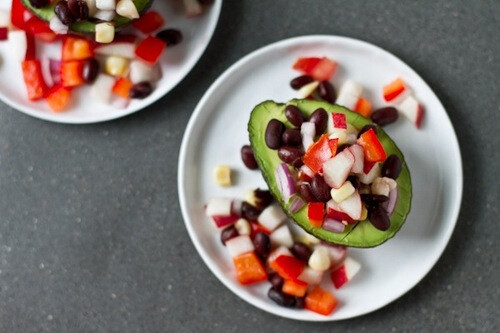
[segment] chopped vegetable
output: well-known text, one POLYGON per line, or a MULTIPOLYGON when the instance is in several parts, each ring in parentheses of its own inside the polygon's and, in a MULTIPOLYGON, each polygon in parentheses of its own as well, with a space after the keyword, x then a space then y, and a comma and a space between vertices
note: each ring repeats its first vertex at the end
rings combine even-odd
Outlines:
POLYGON ((217 166, 214 170, 214 177, 216 181, 216 183, 220 186, 231 186, 231 170, 229 166, 225 165, 219 165, 221 166, 217 166))
POLYGON ((308 205, 308 218, 310 222, 314 227, 319 228, 320 228, 323 223, 325 210, 324 205, 324 203, 320 202, 309 202, 308 205))
POLYGON ((137 47, 135 52, 136 56, 147 63, 152 66, 156 64, 164 51, 166 47, 166 43, 162 40, 153 36, 149 36, 141 42, 137 47))
POLYGON ((276 271, 279 275, 285 279, 289 279, 296 280, 299 275, 301 274, 304 269, 305 265, 302 261, 292 256, 285 255, 281 255, 274 260, 274 261, 270 263, 270 267, 276 271))
POLYGON ((387 156, 385 151, 376 134, 373 129, 369 129, 369 130, 363 133, 356 142, 362 146, 364 150, 364 154, 366 161, 371 162, 381 162, 385 160, 387 156))
POLYGON ((366 118, 370 118, 372 111, 372 107, 371 103, 367 100, 361 97, 358 100, 354 109, 354 111, 360 114, 366 118))
POLYGON ((282 287, 282 291, 287 294, 290 295, 298 297, 303 297, 306 293, 308 285, 307 283, 297 280, 285 280, 285 281, 282 287))
POLYGON ((156 11, 152 10, 142 15, 139 19, 132 22, 132 25, 143 33, 145 34, 149 34, 162 27, 165 22, 161 15, 156 11))
POLYGON ((130 90, 133 84, 131 81, 123 77, 120 77, 116 82, 113 87, 112 90, 114 94, 121 97, 125 99, 129 99, 130 94, 130 90))
POLYGON ((383 95, 384 99, 388 102, 393 100, 402 94, 406 89, 404 82, 401 78, 397 78, 397 79, 393 81, 387 85, 383 87, 383 95))
POLYGON ((309 310, 323 315, 327 315, 331 314, 337 305, 338 301, 334 295, 318 286, 316 286, 308 293, 305 299, 305 308, 309 310))
POLYGON ((233 258, 233 261, 236 271, 237 278, 240 283, 244 285, 250 284, 267 280, 267 275, 265 270, 262 264, 257 256, 254 252, 250 252, 233 258))
POLYGON ((323 134, 320 138, 309 147, 303 158, 304 163, 315 173, 319 172, 323 168, 323 164, 335 155, 336 151, 336 142, 330 141, 327 134, 323 134))
POLYGON ((101 43, 110 43, 114 40, 115 32, 115 28, 113 24, 108 22, 102 22, 104 23, 100 23, 96 24, 95 29, 96 32, 95 37, 96 42, 101 43))
POLYGON ((129 71, 129 60, 125 58, 118 56, 110 56, 106 58, 105 66, 105 70, 107 74, 118 77, 126 77, 129 71))
POLYGON ((83 77, 83 62, 79 61, 69 61, 67 62, 63 62, 61 66, 61 81, 63 86, 67 88, 70 87, 76 87, 85 84, 85 80, 83 77))
POLYGON ((25 83, 27 91, 28 98, 33 101, 35 101, 44 98, 47 92, 47 87, 43 79, 40 62, 37 60, 26 60, 22 62, 22 68, 23 76, 25 83))
POLYGON ((71 97, 71 92, 67 89, 61 85, 57 85, 51 89, 46 98, 48 104, 52 111, 56 112, 60 112, 67 108, 68 104, 70 103, 71 97))

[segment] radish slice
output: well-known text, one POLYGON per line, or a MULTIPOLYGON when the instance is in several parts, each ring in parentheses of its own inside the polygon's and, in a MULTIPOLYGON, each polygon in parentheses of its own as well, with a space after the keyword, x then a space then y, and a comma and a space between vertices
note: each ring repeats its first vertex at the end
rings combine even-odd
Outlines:
POLYGON ((313 178, 315 175, 314 171, 311 170, 308 166, 304 164, 300 167, 300 171, 304 173, 306 175, 311 178, 313 178))
POLYGON ((275 172, 275 176, 279 190, 283 197, 286 204, 292 195, 296 193, 294 181, 290 171, 286 163, 281 163, 277 168, 275 172))
POLYGON ((267 229, 271 231, 275 229, 279 225, 286 220, 286 215, 278 204, 273 204, 264 209, 261 213, 258 218, 258 222, 267 229))
POLYGON ((50 59, 49 58, 49 63, 50 71, 52 78, 52 82, 53 80, 54 84, 57 84, 61 82, 61 76, 60 71, 62 64, 62 62, 58 60, 50 59))
POLYGON ((41 60, 41 69, 43 78, 48 87, 52 87, 54 84, 54 82, 50 66, 50 59, 46 57, 42 57, 41 60))
POLYGON ((57 34, 67 34, 69 29, 69 27, 63 24, 61 20, 60 20, 55 14, 50 21, 49 26, 51 30, 57 34))
POLYGON ((13 57, 16 61, 20 62, 25 60, 27 49, 28 51, 28 42, 26 32, 19 30, 14 31, 9 31, 8 36, 9 52, 13 57))
POLYGON ((343 223, 333 219, 326 217, 328 218, 325 218, 322 228, 323 228, 326 230, 337 233, 341 233, 344 231, 345 227, 345 226, 343 223))
POLYGON ((293 238, 289 229, 287 225, 283 225, 271 233, 269 237, 272 245, 277 246, 283 246, 289 248, 293 246, 293 238))
POLYGON ((397 202, 398 194, 398 188, 396 187, 389 192, 389 199, 383 204, 383 208, 387 211, 388 215, 391 215, 393 212, 395 208, 397 202))
POLYGON ((209 216, 227 216, 231 215, 231 201, 230 199, 222 198, 211 198, 207 204, 206 209, 206 215, 209 216))
POLYGON ((335 268, 338 264, 342 262, 346 256, 347 252, 347 248, 344 246, 333 244, 332 244, 325 242, 321 242, 321 244, 325 246, 328 251, 332 265, 332 268, 335 268))
POLYGON ((311 122, 305 122, 303 123, 302 123, 300 131, 301 131, 302 140, 304 151, 307 151, 310 146, 314 143, 314 138, 316 134, 315 124, 311 122))
MULTIPOLYGON (((149 82, 156 81, 161 79, 162 75, 160 67, 156 65, 152 67, 139 60, 133 60, 130 65, 130 79, 134 84, 146 81, 149 82)), ((135 57, 135 49, 134 54, 131 58, 135 57)))
POLYGON ((295 196, 290 206, 290 211, 291 213, 295 213, 297 212, 305 206, 305 201, 299 196, 295 196))
POLYGON ((240 255, 250 252, 254 250, 254 246, 249 236, 247 235, 240 235, 242 236, 235 237, 227 241, 226 242, 225 244, 232 258, 234 258, 240 255))

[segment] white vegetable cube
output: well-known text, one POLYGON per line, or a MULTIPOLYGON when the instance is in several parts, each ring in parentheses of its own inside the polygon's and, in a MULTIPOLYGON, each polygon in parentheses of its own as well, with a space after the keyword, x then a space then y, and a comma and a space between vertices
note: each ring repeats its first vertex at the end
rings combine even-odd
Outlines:
POLYGON ((106 58, 105 66, 105 70, 107 74, 118 77, 125 77, 128 75, 129 69, 129 60, 125 58, 118 56, 110 56, 106 58))
POLYGON ((309 267, 305 267, 301 274, 299 275, 297 279, 306 283, 310 285, 317 285, 321 283, 323 276, 323 271, 316 270, 309 267))
POLYGON ((248 235, 241 235, 236 237, 235 237, 227 241, 226 242, 225 244, 232 258, 238 257, 240 255, 250 252, 254 250, 254 247, 253 243, 248 235))
POLYGON ((380 176, 381 169, 379 161, 373 165, 373 166, 368 173, 368 174, 363 173, 365 172, 360 173, 358 177, 361 183, 366 184, 371 184, 375 179, 376 178, 380 176))
POLYGON ((262 211, 258 218, 258 222, 267 229, 271 231, 273 230, 286 220, 287 216, 279 205, 275 203, 269 206, 262 211))
POLYGON ((206 215, 209 216, 227 216, 231 215, 231 200, 226 198, 211 198, 207 204, 206 209, 206 215))
POLYGON ((304 151, 307 151, 310 146, 314 143, 314 138, 316 134, 315 124, 311 122, 303 122, 300 129, 304 151))
POLYGON ((298 92, 299 98, 305 98, 309 96, 317 89, 319 85, 319 81, 313 81, 301 87, 298 92))
POLYGON ((371 190, 373 194, 388 196, 389 196, 389 192, 393 189, 397 187, 397 184, 395 180, 391 178, 385 177, 379 177, 375 178, 371 185, 371 190))
POLYGON ((27 39, 26 32, 19 30, 9 31, 8 34, 9 53, 12 55, 13 59, 19 62, 24 61, 26 56, 27 48, 27 39))
POLYGON ((250 224, 246 219, 242 218, 241 218, 237 220, 234 226, 240 235, 250 235, 251 233, 251 228, 250 224))
POLYGON ((115 10, 116 8, 116 0, 96 0, 96 7, 101 10, 115 10))
POLYGON ((329 268, 331 263, 328 251, 324 246, 320 245, 318 245, 314 250, 311 255, 308 262, 309 267, 317 271, 321 271, 321 272, 326 270, 329 268))
POLYGON ((332 280, 335 287, 339 288, 352 279, 359 271, 362 265, 350 257, 347 257, 342 265, 332 272, 332 280))
POLYGON ((99 23, 95 25, 95 29, 96 33, 95 38, 97 43, 110 43, 114 40, 115 32, 115 28, 113 24, 105 22, 101 23, 99 23))
POLYGON ((214 170, 214 176, 216 183, 220 186, 225 186, 223 187, 231 186, 231 170, 229 166, 225 165, 216 166, 214 170))
POLYGON ((360 84, 351 80, 347 80, 342 86, 340 90, 337 98, 335 104, 341 105, 347 108, 352 110, 354 109, 359 98, 362 92, 363 88, 360 84))
POLYGON ((135 5, 133 1, 131 0, 119 0, 116 5, 116 10, 117 14, 130 19, 135 19, 139 18, 139 14, 135 5))
POLYGON ((134 84, 142 82, 150 82, 155 81, 161 78, 161 71, 158 65, 152 66, 154 67, 149 66, 145 63, 139 60, 133 60, 130 65, 130 79, 134 84))
POLYGON ((306 232, 304 232, 297 236, 297 240, 307 245, 315 245, 320 243, 320 240, 314 236, 306 232))
POLYGON ((324 247, 327 251, 331 262, 331 266, 335 266, 340 263, 345 259, 347 252, 347 248, 343 246, 337 245, 331 245, 327 246, 324 247))
POLYGON ((100 20, 105 21, 112 21, 116 15, 116 12, 113 10, 97 10, 93 17, 100 20))
POLYGON ((183 0, 184 5, 185 9, 185 16, 189 18, 197 16, 202 14, 203 13, 203 9, 199 1, 197 0, 183 0))
POLYGON ((9 27, 11 22, 10 17, 10 12, 5 10, 0 10, 0 28, 3 27, 9 27))
POLYGON ((89 16, 93 18, 97 11, 96 0, 84 0, 87 4, 89 11, 89 16))
POLYGON ((95 81, 90 89, 90 93, 91 97, 103 103, 110 103, 112 93, 112 89, 115 83, 115 78, 104 74, 100 74, 95 81))
POLYGON ((284 246, 288 248, 289 248, 294 245, 293 244, 293 238, 289 229, 287 225, 282 225, 282 226, 272 232, 269 237, 270 237, 271 245, 276 246, 284 246))
POLYGON ((288 248, 284 246, 280 246, 270 253, 270 254, 267 260, 268 263, 271 263, 276 260, 279 256, 284 255, 293 257, 293 255, 288 248))
POLYGON ((355 188, 353 186, 350 181, 346 181, 340 188, 336 189, 332 188, 331 191, 331 195, 333 200, 338 203, 342 202, 344 200, 350 196, 355 192, 355 188))

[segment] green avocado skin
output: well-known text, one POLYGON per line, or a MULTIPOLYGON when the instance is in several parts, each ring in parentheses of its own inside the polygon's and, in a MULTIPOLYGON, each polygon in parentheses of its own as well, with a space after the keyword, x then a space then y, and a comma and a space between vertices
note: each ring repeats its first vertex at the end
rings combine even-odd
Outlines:
POLYGON ((272 101, 266 101, 258 105, 253 110, 248 125, 249 136, 255 157, 263 176, 267 183, 271 192, 289 216, 304 230, 318 238, 329 243, 352 247, 366 248, 378 246, 394 236, 400 229, 404 223, 411 207, 412 188, 410 174, 403 155, 394 142, 382 129, 378 127, 378 136, 388 156, 396 153, 403 163, 401 174, 397 180, 399 194, 395 209, 390 218, 391 222, 390 228, 385 231, 377 230, 368 220, 347 226, 345 231, 341 233, 334 233, 321 228, 316 228, 311 225, 307 217, 307 207, 295 213, 289 213, 290 202, 284 202, 278 188, 274 174, 277 167, 281 163, 276 150, 269 149, 265 142, 265 133, 268 122, 273 118, 281 121, 289 128, 294 126, 286 118, 284 112, 286 105, 296 105, 306 117, 310 116, 315 110, 321 107, 330 113, 345 113, 348 122, 359 130, 364 126, 372 123, 370 120, 341 106, 329 104, 325 102, 310 100, 300 100, 294 99, 285 104, 279 104, 272 101))
MULTIPOLYGON (((49 22, 55 14, 54 9, 56 2, 48 6, 41 8, 35 8, 31 5, 29 0, 21 0, 24 6, 38 17, 43 20, 49 22)), ((90 21, 83 21, 73 24, 70 28, 70 30, 77 33, 87 34, 90 33, 95 33, 95 28, 96 22, 90 21)), ((149 8, 154 0, 133 0, 139 13, 142 13, 149 8)), ((127 18, 117 15, 113 21, 116 29, 131 22, 131 20, 127 18)))

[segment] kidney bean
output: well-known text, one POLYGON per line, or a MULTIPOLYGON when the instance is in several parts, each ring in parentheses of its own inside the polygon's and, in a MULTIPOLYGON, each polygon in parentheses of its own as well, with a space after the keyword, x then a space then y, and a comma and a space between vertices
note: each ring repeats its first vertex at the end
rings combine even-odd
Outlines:
POLYGON ((42 8, 48 5, 49 4, 49 0, 30 0, 30 5, 35 8, 42 8))
POLYGON ((345 149, 349 147, 351 145, 345 144, 341 144, 343 145, 339 145, 336 150, 336 152, 337 154, 341 152, 345 149))
POLYGON ((396 108, 392 107, 386 107, 375 110, 372 114, 371 117, 372 121, 379 125, 380 126, 384 126, 394 122, 398 119, 398 112, 396 108))
POLYGON ((398 156, 393 154, 388 157, 384 163, 382 167, 381 172, 382 177, 388 177, 393 179, 397 179, 402 169, 402 163, 399 157, 398 156))
POLYGON ((297 146, 301 144, 302 142, 302 138, 300 130, 296 128, 289 128, 291 129, 287 129, 283 132, 282 139, 283 144, 293 146, 297 146))
POLYGON ((139 99, 143 99, 150 95, 151 94, 153 89, 151 84, 148 82, 139 82, 141 83, 134 84, 131 89, 129 94, 131 98, 139 99))
POLYGON ((273 196, 269 190, 265 190, 257 189, 255 190, 254 191, 254 196, 255 196, 257 200, 256 204, 258 208, 259 209, 263 210, 264 209, 271 204, 274 200, 273 196))
POLYGON ((296 147, 285 146, 278 149, 278 157, 284 162, 292 165, 297 168, 304 164, 301 158, 302 156, 302 151, 301 149, 296 147))
POLYGON ((292 247, 291 250, 292 254, 300 260, 304 262, 308 262, 310 255, 311 257, 311 252, 310 248, 306 245, 302 243, 298 242, 295 242, 292 247))
POLYGON ((235 237, 239 236, 239 234, 237 230, 234 226, 230 226, 226 228, 221 232, 221 241, 225 246, 226 241, 227 241, 235 237))
POLYGON ((294 105, 287 105, 285 109, 285 118, 295 126, 300 127, 304 121, 304 116, 300 110, 299 109, 299 108, 294 105))
POLYGON ((68 0, 68 6, 72 14, 76 21, 80 21, 87 20, 89 16, 89 8, 87 2, 83 0, 68 0))
POLYGON ((330 103, 334 103, 334 102, 336 98, 336 94, 333 86, 330 82, 326 81, 321 81, 318 87, 318 93, 320 98, 330 103))
POLYGON ((319 108, 313 112, 309 118, 309 121, 314 123, 315 125, 316 131, 316 135, 320 135, 323 134, 327 127, 328 116, 326 111, 322 108, 319 108))
POLYGON ((310 184, 308 183, 303 183, 299 185, 299 192, 303 199, 307 201, 308 202, 315 202, 316 200, 315 196, 314 195, 311 190, 310 184))
POLYGON ((92 58, 86 60, 83 65, 82 73, 82 77, 83 77, 86 83, 93 83, 97 77, 99 73, 99 63, 96 59, 92 58))
POLYGON ((303 297, 296 297, 295 300, 295 308, 302 309, 305 307, 305 298, 303 297))
POLYGON ((168 47, 170 47, 178 44, 182 41, 183 37, 181 31, 180 31, 176 29, 166 29, 157 33, 156 37, 163 40, 163 41, 167 43, 168 47))
POLYGON ((347 180, 351 182, 352 185, 356 190, 360 188, 361 183, 358 177, 354 175, 352 175, 348 177, 347 180))
POLYGON ((249 145, 243 145, 241 149, 241 158, 245 166, 249 169, 253 170, 258 169, 258 165, 255 159, 255 158, 252 147, 249 145))
POLYGON ((368 208, 368 217, 370 221, 373 225, 376 228, 382 231, 383 231, 387 230, 390 226, 390 221, 389 217, 387 213, 382 206, 378 205, 376 205, 368 208))
POLYGON ((360 130, 358 134, 358 138, 364 133, 370 129, 373 129, 376 135, 377 133, 377 126, 373 124, 369 124, 367 125, 366 125, 360 130))
POLYGON ((314 80, 311 76, 307 75, 302 75, 291 80, 290 85, 293 89, 297 90, 304 86, 305 85, 314 81, 314 80))
POLYGON ((370 194, 361 194, 361 198, 364 203, 371 207, 372 206, 381 205, 379 204, 383 203, 388 200, 388 197, 384 195, 370 194))
POLYGON ((63 24, 68 26, 72 25, 75 21, 76 20, 71 11, 69 8, 68 3, 67 1, 59 1, 54 8, 54 11, 56 15, 63 24))
POLYGON ((272 149, 276 149, 280 148, 282 142, 281 141, 281 136, 285 129, 285 125, 280 121, 276 119, 273 119, 269 121, 269 122, 266 129, 265 136, 266 145, 270 148, 272 149))
POLYGON ((286 294, 277 289, 273 288, 270 288, 268 292, 268 297, 276 303, 282 306, 289 307, 293 307, 295 304, 295 297, 286 294))
POLYGON ((271 273, 273 274, 269 274, 268 279, 271 284, 275 289, 280 290, 284 282, 284 280, 280 275, 276 273, 271 273))
POLYGON ((311 191, 312 193, 319 202, 326 202, 331 199, 330 191, 330 187, 327 185, 322 176, 317 174, 312 178, 311 183, 311 191))
POLYGON ((256 252, 263 257, 267 257, 270 251, 271 247, 270 239, 268 235, 263 232, 259 232, 255 234, 253 241, 253 242, 255 249, 256 252))
POLYGON ((258 217, 259 216, 261 212, 259 209, 245 201, 242 203, 241 210, 241 216, 246 219, 250 221, 257 221, 258 217))

